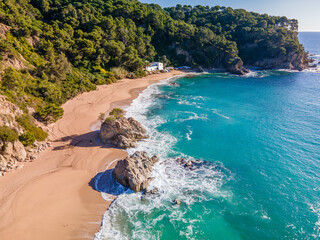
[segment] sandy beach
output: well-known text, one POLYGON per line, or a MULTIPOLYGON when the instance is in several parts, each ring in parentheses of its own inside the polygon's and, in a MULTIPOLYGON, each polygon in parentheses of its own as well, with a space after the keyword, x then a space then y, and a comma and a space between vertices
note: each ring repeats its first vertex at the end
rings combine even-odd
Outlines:
MULTIPOLYGON (((125 79, 111 85, 99 86, 97 90, 82 94, 62 105, 66 114, 54 126, 50 138, 53 146, 41 153, 40 158, 30 163, 26 163, 23 168, 10 173, 0 179, 0 240, 36 240, 93 239, 94 234, 100 229, 101 218, 110 203, 104 200, 99 192, 92 189, 89 185, 90 180, 95 177, 97 173, 105 171, 107 166, 116 159, 122 159, 127 155, 125 151, 101 146, 98 142, 98 135, 93 129, 100 125, 97 120, 100 113, 107 112, 114 107, 120 107, 127 106, 144 89, 151 84, 176 75, 183 74, 181 71, 152 75, 139 79, 125 79)), ((110 167, 114 167, 116 160, 110 167)))

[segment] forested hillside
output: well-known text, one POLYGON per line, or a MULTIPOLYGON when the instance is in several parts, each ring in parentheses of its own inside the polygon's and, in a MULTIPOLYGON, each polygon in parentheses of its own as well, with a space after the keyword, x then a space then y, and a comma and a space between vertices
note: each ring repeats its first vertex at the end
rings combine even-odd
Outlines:
MULTIPOLYGON (((247 72, 242 63, 269 68, 278 67, 296 69, 303 69, 307 63, 307 56, 297 38, 298 24, 296 20, 290 20, 284 17, 274 17, 223 7, 179 6, 163 9, 157 4, 143 4, 135 0, 2 0, 0 4, 0 53, 1 93, 23 110, 25 114, 30 114, 30 107, 36 111, 32 115, 43 122, 53 122, 63 115, 63 111, 59 106, 67 100, 82 92, 95 89, 97 84, 108 84, 124 77, 134 78, 145 75, 144 68, 147 61, 157 60, 174 66, 183 65, 208 68, 220 67, 238 75, 247 72)), ((36 134, 25 128, 29 135, 36 134)))

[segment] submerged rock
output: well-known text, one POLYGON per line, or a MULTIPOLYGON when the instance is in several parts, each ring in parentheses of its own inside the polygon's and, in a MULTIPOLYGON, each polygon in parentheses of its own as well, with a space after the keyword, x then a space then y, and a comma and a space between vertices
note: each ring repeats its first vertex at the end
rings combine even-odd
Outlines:
POLYGON ((148 138, 145 128, 137 121, 130 117, 130 118, 121 117, 119 118, 111 117, 107 118, 101 126, 100 133, 100 139, 103 144, 109 143, 123 149, 129 148, 136 147, 136 142, 143 139, 148 138))
POLYGON ((145 189, 147 190, 145 190, 144 194, 149 195, 154 195, 159 193, 159 189, 157 187, 150 190, 145 189))
POLYGON ((118 161, 114 169, 113 174, 118 182, 124 186, 127 187, 136 192, 144 191, 149 185, 152 179, 150 176, 153 169, 154 164, 159 161, 158 157, 154 156, 150 158, 146 152, 137 151, 132 155, 127 157, 123 160, 118 161))

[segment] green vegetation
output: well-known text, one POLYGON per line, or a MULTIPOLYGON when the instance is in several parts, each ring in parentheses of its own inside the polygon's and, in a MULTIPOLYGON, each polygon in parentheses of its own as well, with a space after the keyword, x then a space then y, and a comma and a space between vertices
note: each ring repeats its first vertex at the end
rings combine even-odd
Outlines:
POLYGON ((178 5, 174 7, 162 9, 158 4, 143 4, 136 0, 6 0, 0 2, 0 27, 7 30, 5 38, 0 37, 0 61, 7 63, 0 65, 2 77, 0 84, 0 93, 5 95, 25 112, 24 116, 19 118, 19 122, 29 133, 21 139, 32 139, 32 133, 37 140, 47 137, 42 129, 35 127, 31 116, 27 116, 29 106, 36 110, 36 117, 45 122, 54 122, 62 116, 64 110, 59 106, 80 93, 96 89, 96 85, 108 84, 125 77, 132 78, 145 76, 144 67, 151 61, 161 61, 166 65, 170 64, 174 66, 183 65, 210 67, 223 67, 227 69, 242 59, 245 64, 255 64, 257 60, 269 59, 296 54, 305 55, 304 50, 297 37, 298 24, 296 20, 291 20, 284 17, 275 17, 249 12, 244 10, 221 7, 187 6, 178 5))
POLYGON ((47 138, 48 134, 40 127, 37 127, 33 121, 31 116, 26 114, 23 115, 18 117, 17 116, 16 120, 25 130, 34 136, 37 141, 43 141, 47 138))
POLYGON ((99 120, 102 122, 104 122, 105 118, 105 113, 100 113, 98 117, 98 121, 99 120))
POLYGON ((106 123, 111 123, 115 121, 116 119, 116 117, 114 116, 109 116, 111 117, 107 117, 104 121, 106 123))
POLYGON ((35 142, 36 138, 35 138, 34 134, 28 131, 26 133, 19 136, 19 141, 25 146, 27 146, 31 145, 35 142))
POLYGON ((13 142, 17 140, 18 140, 18 133, 14 130, 6 126, 0 126, 0 139, 4 142, 13 142))
POLYGON ((122 118, 124 113, 124 112, 125 111, 120 108, 114 108, 109 114, 110 116, 114 116, 116 118, 122 118))
POLYGON ((39 118, 43 120, 43 121, 50 122, 55 122, 60 118, 61 118, 64 112, 64 110, 60 107, 59 107, 52 103, 46 103, 44 106, 39 108, 37 113, 38 113, 39 118))
MULTIPOLYGON (((264 14, 249 12, 243 9, 235 9, 216 6, 211 8, 209 7, 198 6, 194 7, 177 5, 178 6, 164 9, 173 19, 185 21, 199 29, 194 34, 195 41, 188 46, 192 49, 191 53, 195 62, 203 66, 217 65, 219 51, 212 49, 212 47, 223 49, 233 56, 237 55, 243 60, 245 64, 255 64, 256 61, 268 58, 271 59, 287 55, 292 52, 295 53, 304 54, 304 49, 297 38, 298 30, 298 21, 294 19, 288 19, 285 17, 275 17, 264 14)), ((225 59, 226 63, 229 60, 225 59)))

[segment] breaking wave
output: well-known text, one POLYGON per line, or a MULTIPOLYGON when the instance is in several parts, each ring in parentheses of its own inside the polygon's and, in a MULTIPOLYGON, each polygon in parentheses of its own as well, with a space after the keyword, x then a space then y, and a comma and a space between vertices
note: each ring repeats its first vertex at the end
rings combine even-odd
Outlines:
MULTIPOLYGON (((191 239, 197 231, 201 231, 197 225, 203 216, 193 216, 191 208, 194 204, 219 198, 228 198, 232 193, 220 190, 222 185, 230 180, 232 176, 229 170, 224 167, 222 163, 213 163, 200 160, 195 160, 179 152, 175 152, 173 147, 177 143, 177 139, 168 133, 157 131, 157 127, 161 126, 167 120, 160 117, 149 114, 149 110, 159 104, 157 100, 157 96, 161 95, 161 85, 167 84, 173 79, 169 79, 158 84, 151 85, 137 98, 133 101, 130 107, 126 109, 126 115, 134 118, 145 126, 148 134, 150 138, 139 143, 136 149, 128 149, 128 153, 131 154, 136 151, 145 151, 150 155, 157 154, 160 160, 154 167, 152 175, 154 179, 150 184, 149 189, 159 189, 156 194, 146 195, 120 189, 122 192, 112 204, 108 210, 104 215, 101 229, 95 236, 95 240, 114 239, 157 239, 161 238, 166 230, 163 226, 162 222, 164 221, 172 227, 177 230, 180 236, 187 239, 191 239), (172 155, 185 157, 189 160, 193 160, 196 167, 192 170, 186 168, 173 158, 167 158, 172 155), (172 203, 177 199, 181 200, 181 205, 176 205, 172 203)), ((200 117, 190 113, 184 113, 190 117, 179 119, 182 121, 200 117)), ((189 129, 187 136, 188 140, 191 140, 192 131, 189 129)), ((206 211, 198 214, 210 214, 210 210, 206 211)))

